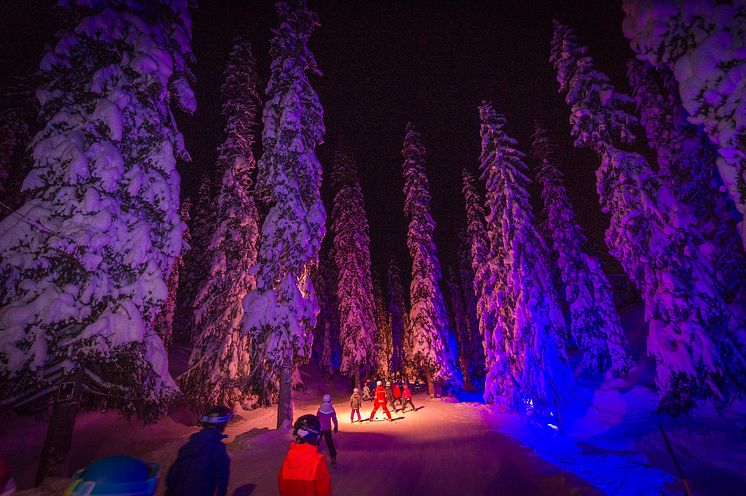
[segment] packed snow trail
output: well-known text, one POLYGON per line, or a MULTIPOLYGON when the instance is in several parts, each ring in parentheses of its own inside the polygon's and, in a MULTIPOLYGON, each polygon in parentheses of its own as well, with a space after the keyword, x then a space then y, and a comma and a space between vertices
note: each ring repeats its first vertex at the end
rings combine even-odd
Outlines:
MULTIPOLYGON (((393 414, 394 422, 386 421, 382 411, 377 412, 377 421, 349 422, 348 396, 335 393, 334 402, 341 428, 333 437, 338 451, 336 467, 331 467, 333 495, 409 494, 414 495, 589 495, 601 494, 581 479, 541 460, 516 441, 492 429, 476 409, 466 404, 453 404, 419 395, 413 397, 419 411, 393 414)), ((229 446, 232 462, 230 493, 238 495, 277 495, 277 471, 288 448, 290 435, 271 430, 257 429, 237 436, 229 446)), ((317 401, 300 401, 295 404, 295 414, 316 413, 317 401)), ((372 403, 366 401, 361 409, 363 417, 370 414, 372 403)), ((272 419, 267 419, 266 425, 271 426, 272 419)), ((322 444, 322 452, 326 453, 326 447, 322 444)))

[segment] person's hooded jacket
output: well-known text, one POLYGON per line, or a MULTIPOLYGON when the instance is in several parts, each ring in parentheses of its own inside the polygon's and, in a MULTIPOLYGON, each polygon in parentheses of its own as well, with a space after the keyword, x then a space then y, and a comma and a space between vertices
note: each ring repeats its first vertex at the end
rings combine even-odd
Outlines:
POLYGON ((350 405, 351 409, 360 409, 362 404, 362 398, 358 392, 353 392, 350 398, 350 405))
POLYGON ((331 496, 331 480, 324 455, 318 452, 317 446, 304 443, 292 443, 278 475, 279 492, 281 496, 331 496))
POLYGON ((321 404, 317 412, 317 416, 321 425, 321 430, 331 430, 331 425, 333 421, 335 432, 338 428, 338 422, 335 409, 333 407, 330 402, 325 401, 321 403, 321 404))
POLYGON ((230 459, 227 453, 226 447, 222 440, 227 437, 216 429, 204 429, 192 435, 187 443, 181 447, 176 460, 169 470, 166 481, 167 485, 166 496, 226 496, 230 470, 230 459))

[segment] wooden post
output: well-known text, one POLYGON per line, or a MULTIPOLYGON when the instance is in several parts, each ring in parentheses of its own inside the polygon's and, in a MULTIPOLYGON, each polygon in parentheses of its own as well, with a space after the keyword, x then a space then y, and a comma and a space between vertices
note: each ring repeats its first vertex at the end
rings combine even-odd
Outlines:
POLYGON ((35 480, 35 486, 41 485, 46 477, 53 476, 65 478, 69 476, 69 456, 75 424, 76 417, 79 410, 82 393, 82 371, 79 371, 61 382, 55 395, 50 418, 35 480))
POLYGON ((288 370, 282 370, 280 378, 277 421, 276 429, 281 429, 285 423, 292 427, 293 419, 292 390, 292 369, 288 370))

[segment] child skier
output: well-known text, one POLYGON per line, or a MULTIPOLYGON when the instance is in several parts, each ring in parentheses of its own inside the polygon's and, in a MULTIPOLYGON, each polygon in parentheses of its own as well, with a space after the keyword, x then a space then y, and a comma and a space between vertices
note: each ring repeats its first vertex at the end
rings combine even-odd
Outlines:
POLYGON ((392 405, 393 407, 395 412, 399 410, 396 409, 396 404, 398 403, 399 405, 403 407, 403 405, 401 395, 401 391, 400 387, 398 383, 394 383, 392 391, 393 399, 392 405))
POLYGON ((350 422, 354 424, 354 414, 357 412, 358 422, 361 422, 360 409, 362 403, 362 399, 359 393, 359 388, 354 388, 353 392, 350 398, 350 408, 351 406, 350 422))
POLYGON ((369 387, 367 383, 365 383, 363 387, 363 394, 362 399, 365 400, 370 400, 371 398, 370 392, 371 392, 369 387))
POLYGON ((329 394, 325 394, 322 398, 322 402, 317 412, 317 416, 321 426, 321 434, 324 438, 329 451, 332 466, 336 465, 336 460, 337 452, 332 439, 331 430, 331 424, 334 423, 334 433, 338 432, 338 422, 335 410, 331 404, 331 397, 329 394))
POLYGON ((307 414, 298 418, 294 425, 293 433, 295 440, 291 445, 278 475, 279 492, 281 496, 294 496, 298 495, 319 496, 331 496, 331 484, 329 471, 324 456, 317 452, 321 437, 321 426, 317 416, 307 414))
POLYGON ((384 389, 381 381, 378 380, 374 395, 374 408, 370 415, 370 419, 373 420, 376 412, 381 406, 387 416, 389 421, 393 421, 387 406, 387 401, 386 392, 384 389))
POLYGON ((233 412, 225 406, 216 406, 207 411, 201 419, 202 430, 192 435, 187 443, 181 447, 176 460, 169 470, 166 481, 167 485, 166 496, 172 496, 213 495, 226 496, 230 469, 230 459, 222 439, 227 438, 222 433, 226 425, 233 416, 233 412))
POLYGON ((412 394, 406 381, 403 385, 403 389, 402 394, 403 402, 401 412, 403 413, 407 405, 408 404, 412 406, 413 411, 416 411, 416 408, 412 401, 412 394))
POLYGON ((388 381, 387 380, 385 389, 387 400, 387 405, 390 405, 392 410, 393 408, 393 400, 394 402, 392 391, 391 384, 392 383, 388 381))

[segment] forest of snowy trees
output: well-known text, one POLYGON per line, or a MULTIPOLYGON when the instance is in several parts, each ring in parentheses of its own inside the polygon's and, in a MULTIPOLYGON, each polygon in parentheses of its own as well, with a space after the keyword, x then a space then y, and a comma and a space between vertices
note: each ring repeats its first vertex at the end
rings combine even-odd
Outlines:
POLYGON ((578 374, 625 376, 635 366, 604 257, 614 257, 641 297, 648 329, 647 354, 654 360, 660 410, 676 416, 708 401, 722 411, 746 393, 746 332, 742 311, 746 294, 746 227, 746 66, 743 42, 746 8, 712 0, 624 1, 624 33, 638 58, 628 61, 629 92, 617 89, 568 25, 555 20, 546 59, 567 107, 573 146, 594 153, 597 208, 609 217, 602 251, 590 245, 565 181, 568 165, 558 158, 549 132, 537 126, 529 144, 511 137, 511 117, 485 100, 474 112, 473 163, 452 165, 462 187, 462 203, 451 207, 461 224, 449 247, 438 246, 428 139, 411 121, 404 127, 399 190, 406 230, 407 261, 391 253, 375 253, 367 210, 376 207, 365 195, 354 143, 336 137, 332 162, 322 164, 315 151, 325 141, 324 110, 312 82, 321 75, 308 43, 320 21, 304 0, 279 1, 268 51, 270 66, 263 83, 257 61, 260 49, 241 36, 234 40, 220 90, 224 128, 215 163, 203 169, 189 199, 175 165, 191 160, 175 114, 185 119, 198 108, 193 89, 190 2, 159 0, 144 8, 136 1, 61 2, 64 20, 39 61, 35 88, 20 81, 0 110, 0 408, 18 412, 51 411, 40 477, 57 472, 70 446, 70 434, 78 409, 112 409, 150 423, 178 401, 196 410, 215 403, 248 409, 277 404, 277 428, 293 423, 293 387, 300 387, 299 367, 311 362, 329 376, 342 375, 357 386, 368 376, 425 380, 432 396, 463 390, 481 391, 485 401, 561 423, 563 406, 572 401, 578 374), (169 368, 169 350, 185 347, 190 358, 178 375, 169 368), (62 385, 71 389, 75 403, 57 401, 62 385), (443 271, 441 253, 450 250, 457 260, 443 271), (322 178, 332 193, 327 207, 322 200, 322 178))

